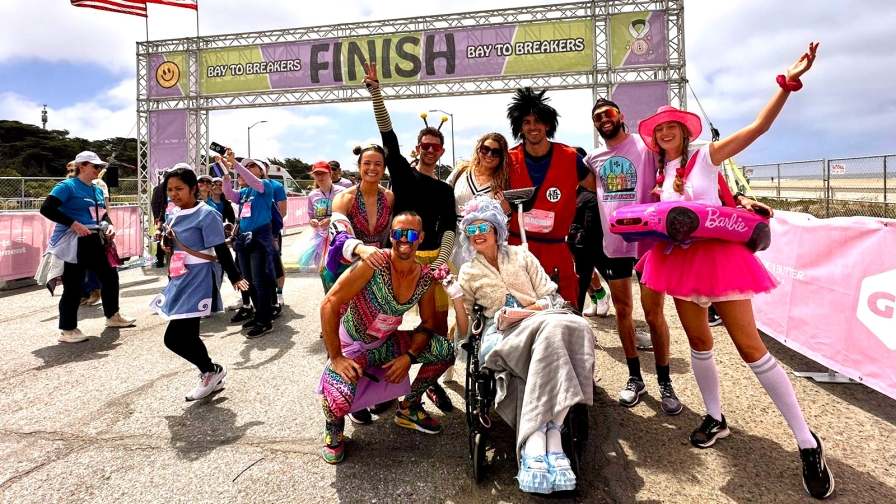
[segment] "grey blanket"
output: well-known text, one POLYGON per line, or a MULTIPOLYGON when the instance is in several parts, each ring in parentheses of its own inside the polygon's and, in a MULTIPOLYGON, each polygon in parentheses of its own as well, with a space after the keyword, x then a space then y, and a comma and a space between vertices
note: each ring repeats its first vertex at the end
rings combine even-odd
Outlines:
POLYGON ((564 409, 580 403, 591 405, 593 401, 594 335, 590 325, 582 318, 562 310, 549 310, 531 316, 504 332, 503 338, 485 359, 485 366, 496 371, 497 385, 496 410, 516 432, 516 449, 518 464, 523 443, 530 435, 564 409))

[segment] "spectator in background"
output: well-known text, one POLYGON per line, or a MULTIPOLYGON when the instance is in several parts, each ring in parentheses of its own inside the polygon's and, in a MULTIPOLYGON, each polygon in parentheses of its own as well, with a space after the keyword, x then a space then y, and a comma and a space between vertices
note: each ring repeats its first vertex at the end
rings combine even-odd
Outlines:
POLYGON ((336 185, 347 189, 353 187, 351 186, 356 185, 351 181, 342 177, 342 172, 340 164, 338 161, 333 160, 328 162, 332 170, 331 174, 331 178, 332 182, 336 185))
MULTIPOLYGON (((158 171, 159 183, 153 189, 151 197, 151 209, 154 221, 154 226, 157 231, 164 222, 167 204, 168 200, 165 186, 162 182, 162 178, 165 175, 166 169, 162 169, 158 171)), ((156 258, 155 267, 160 268, 165 266, 165 253, 162 247, 156 243, 156 258)))

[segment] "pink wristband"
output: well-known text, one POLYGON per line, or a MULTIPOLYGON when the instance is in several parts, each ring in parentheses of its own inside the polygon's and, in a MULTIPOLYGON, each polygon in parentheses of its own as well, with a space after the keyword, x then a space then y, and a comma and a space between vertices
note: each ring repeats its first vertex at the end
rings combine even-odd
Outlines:
POLYGON ((800 90, 803 86, 802 82, 798 79, 795 81, 788 81, 784 75, 778 75, 776 79, 779 86, 784 90, 790 92, 795 92, 800 90))

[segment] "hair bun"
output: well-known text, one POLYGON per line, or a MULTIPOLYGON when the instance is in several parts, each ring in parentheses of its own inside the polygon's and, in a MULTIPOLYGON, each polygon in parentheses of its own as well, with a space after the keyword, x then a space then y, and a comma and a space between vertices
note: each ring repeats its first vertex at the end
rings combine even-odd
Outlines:
POLYGON ((355 146, 353 150, 353 154, 355 155, 359 155, 363 152, 363 148, 360 146, 355 146))

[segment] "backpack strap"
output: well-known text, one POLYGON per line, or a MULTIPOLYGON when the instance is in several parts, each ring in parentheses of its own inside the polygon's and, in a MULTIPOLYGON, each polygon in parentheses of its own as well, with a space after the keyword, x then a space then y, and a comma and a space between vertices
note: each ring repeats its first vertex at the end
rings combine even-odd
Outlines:
MULTIPOLYGON (((735 208, 737 205, 725 179, 720 169, 718 173, 718 189, 719 197, 723 206, 735 208)), ((685 169, 685 174, 683 179, 687 178, 695 166, 699 152, 699 150, 690 157, 685 169)))

